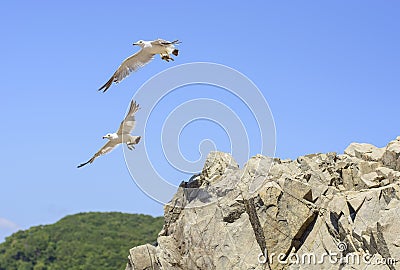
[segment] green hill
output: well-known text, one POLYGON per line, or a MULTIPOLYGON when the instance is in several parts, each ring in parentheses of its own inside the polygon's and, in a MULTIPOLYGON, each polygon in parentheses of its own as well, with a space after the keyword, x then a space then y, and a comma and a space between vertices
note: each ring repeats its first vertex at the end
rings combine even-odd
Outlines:
POLYGON ((141 244, 154 242, 163 224, 163 217, 155 218, 147 215, 129 214, 114 212, 107 213, 95 212, 68 215, 53 225, 36 226, 24 231, 20 231, 6 238, 5 242, 0 244, 0 270, 75 270, 79 269, 86 270, 125 269, 129 249, 141 244))

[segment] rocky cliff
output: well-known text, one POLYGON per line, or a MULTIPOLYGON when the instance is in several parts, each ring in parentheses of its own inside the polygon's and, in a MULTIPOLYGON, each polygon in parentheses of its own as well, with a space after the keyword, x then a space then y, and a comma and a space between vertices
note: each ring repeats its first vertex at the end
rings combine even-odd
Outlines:
POLYGON ((306 155, 293 160, 284 160, 258 155, 250 159, 241 170, 230 155, 218 152, 210 153, 201 174, 195 176, 187 183, 183 182, 169 204, 165 206, 164 226, 158 237, 156 246, 150 244, 131 248, 126 269, 288 269, 396 269, 400 254, 400 136, 382 149, 369 144, 353 143, 341 154, 331 153, 306 155))

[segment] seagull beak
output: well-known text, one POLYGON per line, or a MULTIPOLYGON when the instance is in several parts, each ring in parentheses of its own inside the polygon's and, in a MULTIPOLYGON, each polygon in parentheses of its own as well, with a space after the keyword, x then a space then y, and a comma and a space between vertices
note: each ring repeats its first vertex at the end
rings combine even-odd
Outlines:
POLYGON ((140 44, 136 43, 133 43, 133 46, 138 46, 140 44))
POLYGON ((107 137, 103 136, 102 139, 105 139, 107 137))

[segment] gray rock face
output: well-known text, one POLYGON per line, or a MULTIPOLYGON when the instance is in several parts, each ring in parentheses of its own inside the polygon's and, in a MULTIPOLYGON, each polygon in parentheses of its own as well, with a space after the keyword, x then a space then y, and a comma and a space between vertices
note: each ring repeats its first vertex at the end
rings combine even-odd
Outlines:
POLYGON ((258 155, 250 159, 241 170, 229 154, 217 152, 210 153, 201 174, 193 177, 190 182, 181 185, 169 204, 164 207, 165 224, 158 237, 158 246, 144 245, 131 249, 126 269, 171 269, 175 270, 192 269, 348 269, 396 269, 400 254, 400 227, 398 223, 400 216, 400 136, 382 149, 372 145, 353 143, 340 155, 333 153, 305 155, 293 160, 274 159, 258 155))

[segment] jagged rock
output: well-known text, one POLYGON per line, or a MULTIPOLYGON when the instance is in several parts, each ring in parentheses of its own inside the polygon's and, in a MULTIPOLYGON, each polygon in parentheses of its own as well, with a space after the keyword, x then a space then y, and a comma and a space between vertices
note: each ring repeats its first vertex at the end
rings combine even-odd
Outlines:
POLYGON ((395 260, 400 259, 400 228, 397 224, 400 214, 400 136, 385 147, 378 148, 370 144, 353 143, 340 155, 334 153, 306 155, 293 160, 283 160, 258 155, 251 158, 241 170, 231 156, 225 153, 213 152, 209 154, 202 172, 180 186, 171 201, 164 209, 165 224, 157 240, 158 246, 145 245, 131 249, 127 269, 161 269, 165 270, 202 269, 368 269, 396 269, 395 260), (368 263, 364 258, 369 259, 376 263, 368 263))
POLYGON ((129 252, 130 254, 128 257, 128 262, 126 268, 126 270, 146 269, 147 270, 159 270, 160 268, 156 254, 156 248, 149 244, 145 244, 147 245, 144 245, 132 248, 129 252))
POLYGON ((211 183, 214 183, 218 181, 228 168, 238 168, 239 166, 232 156, 226 153, 219 152, 213 151, 208 156, 205 162, 201 175, 200 175, 203 180, 206 180, 211 183))
POLYGON ((388 144, 382 157, 382 162, 385 166, 394 170, 400 171, 400 143, 399 136, 396 140, 392 141, 388 144))
POLYGON ((246 195, 248 193, 252 194, 258 190, 265 182, 268 176, 274 160, 271 158, 260 155, 256 155, 249 160, 244 166, 241 177, 241 181, 242 186, 245 186, 244 191, 245 189, 246 195))
POLYGON ((377 147, 371 144, 363 143, 352 143, 345 149, 344 153, 348 155, 353 157, 362 158, 363 154, 371 153, 374 151, 376 151, 377 147))
POLYGON ((379 180, 383 180, 385 178, 383 177, 378 175, 378 173, 374 171, 363 175, 362 174, 361 179, 364 185, 363 187, 366 188, 370 188, 379 187, 380 185, 379 180))

